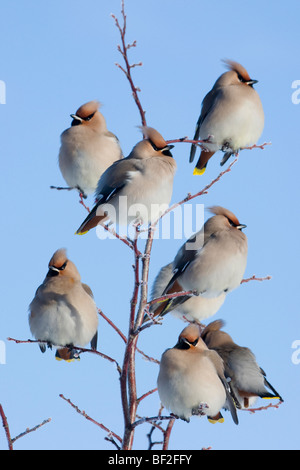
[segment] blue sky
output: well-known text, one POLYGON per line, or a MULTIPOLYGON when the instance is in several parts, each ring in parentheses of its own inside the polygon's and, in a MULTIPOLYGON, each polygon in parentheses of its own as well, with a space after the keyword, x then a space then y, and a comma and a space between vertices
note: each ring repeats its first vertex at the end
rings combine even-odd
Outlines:
MULTIPOLYGON (((26 339, 31 337, 28 324, 28 306, 46 273, 49 260, 56 248, 65 247, 80 271, 83 281, 91 286, 98 306, 126 333, 130 300, 133 288, 132 251, 116 240, 99 240, 94 231, 83 237, 74 236, 75 231, 86 215, 76 193, 50 190, 49 185, 65 185, 57 164, 60 133, 70 125, 70 114, 86 101, 98 99, 110 130, 118 135, 125 156, 141 137, 139 130, 140 118, 127 81, 115 63, 123 61, 117 50, 120 39, 110 14, 120 15, 120 1, 70 0, 43 2, 28 0, 2 3, 0 17, 1 79, 6 85, 6 104, 0 104, 2 181, 2 230, 0 339, 5 346, 6 364, 0 364, 0 398, 14 436, 50 417, 52 422, 15 443, 15 449, 112 449, 103 432, 80 416, 58 397, 61 392, 94 418, 121 435, 123 424, 120 404, 118 375, 113 365, 93 355, 83 355, 80 363, 68 364, 55 361, 52 352, 42 355, 37 345, 8 343, 7 337, 26 339)), ((147 2, 128 0, 126 4, 128 27, 127 42, 137 41, 137 48, 130 50, 130 62, 143 62, 143 66, 133 69, 134 83, 141 88, 140 96, 148 124, 158 129, 167 140, 187 136, 192 137, 203 97, 224 69, 221 59, 228 58, 241 62, 258 82, 255 86, 265 108, 265 127, 260 142, 271 141, 272 145, 262 150, 243 151, 232 171, 195 203, 224 206, 232 210, 247 227, 249 250, 246 277, 272 275, 271 281, 247 283, 231 293, 214 319, 224 318, 227 330, 238 344, 252 349, 271 382, 286 401, 278 408, 255 413, 241 412, 239 426, 235 426, 227 414, 224 425, 212 425, 204 419, 193 418, 190 424, 176 422, 171 435, 170 449, 197 449, 210 446, 214 449, 298 449, 300 366, 292 362, 293 342, 300 339, 300 320, 298 302, 299 242, 299 130, 300 104, 294 104, 292 82, 300 80, 299 59, 299 1, 274 2, 266 14, 267 2, 253 0, 250 5, 240 1, 154 0, 147 2)), ((172 201, 177 202, 188 194, 197 192, 219 174, 221 153, 213 157, 204 176, 196 178, 188 161, 189 144, 179 144, 172 150, 178 166, 172 201)), ((139 347, 158 360, 165 349, 174 345, 184 324, 171 316, 160 325, 147 330, 140 336, 139 347)), ((183 240, 155 240, 150 267, 150 286, 161 266, 171 261, 183 240)), ((122 363, 123 343, 104 321, 99 322, 99 349, 122 363)), ((137 357, 138 395, 154 387, 158 371, 157 365, 137 357)), ((140 415, 155 415, 159 407, 159 397, 155 394, 139 408, 140 415)), ((145 425, 137 430, 134 449, 146 449, 149 426, 145 425)), ((0 449, 7 448, 4 433, 0 431, 0 449)))

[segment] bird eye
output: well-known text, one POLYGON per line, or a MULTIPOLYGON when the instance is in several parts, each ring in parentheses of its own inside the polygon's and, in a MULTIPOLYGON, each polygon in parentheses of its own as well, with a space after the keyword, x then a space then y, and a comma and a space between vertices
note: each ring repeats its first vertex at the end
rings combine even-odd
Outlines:
POLYGON ((88 116, 85 118, 83 119, 86 121, 90 121, 93 117, 95 114, 96 113, 92 113, 92 114, 88 116))
POLYGON ((61 267, 57 268, 58 270, 62 271, 66 268, 67 264, 67 260, 61 267))
POLYGON ((159 150, 157 146, 149 139, 149 141, 154 150, 157 151, 159 150))
POLYGON ((228 218, 228 220, 231 226, 236 227, 237 227, 237 223, 236 225, 232 220, 228 218))
POLYGON ((238 75, 238 79, 243 83, 247 82, 246 81, 239 73, 238 75))

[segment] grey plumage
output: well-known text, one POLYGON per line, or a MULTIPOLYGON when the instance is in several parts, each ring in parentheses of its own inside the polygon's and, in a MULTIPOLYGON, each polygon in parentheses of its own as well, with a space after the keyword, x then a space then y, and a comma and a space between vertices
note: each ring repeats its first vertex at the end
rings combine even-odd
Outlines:
POLYGON ((208 325, 202 333, 201 337, 209 349, 215 350, 224 361, 225 371, 226 377, 230 378, 230 384, 242 408, 248 408, 249 404, 253 404, 257 397, 266 398, 277 398, 283 401, 279 394, 267 380, 266 375, 262 368, 259 366, 253 353, 248 347, 242 347, 236 344, 228 333, 220 330, 224 325, 223 320, 216 320, 208 325))
POLYGON ((221 412, 222 408, 229 409, 233 420, 238 425, 238 419, 235 404, 230 391, 230 387, 225 379, 223 362, 215 351, 210 351, 200 337, 200 330, 198 325, 192 323, 180 333, 177 344, 172 348, 165 351, 162 356, 160 363, 160 368, 157 381, 158 387, 158 391, 162 404, 173 413, 183 420, 188 421, 192 415, 206 415, 211 422, 223 422, 223 418, 221 412))

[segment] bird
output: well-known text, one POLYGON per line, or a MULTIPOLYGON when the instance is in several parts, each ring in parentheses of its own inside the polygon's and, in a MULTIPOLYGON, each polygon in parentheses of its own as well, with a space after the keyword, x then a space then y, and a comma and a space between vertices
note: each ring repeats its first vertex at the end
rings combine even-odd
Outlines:
POLYGON ((90 194, 95 192, 97 185, 99 179, 105 170, 114 162, 120 160, 123 156, 119 141, 112 132, 108 131, 105 118, 99 110, 100 104, 97 100, 93 100, 84 104, 78 108, 75 114, 71 114, 72 120, 71 127, 62 132, 60 137, 61 141, 58 158, 60 170, 64 179, 71 188, 76 188, 85 197, 90 194))
POLYGON ((201 338, 199 325, 191 322, 180 334, 176 345, 172 348, 168 349, 162 354, 157 382, 158 392, 162 405, 181 419, 189 422, 192 415, 206 415, 211 423, 225 421, 220 410, 224 408, 230 410, 234 423, 238 425, 238 418, 234 399, 231 394, 230 387, 225 378, 223 361, 215 351, 209 350, 201 338))
MULTIPOLYGON (((171 312, 172 315, 183 320, 200 322, 205 319, 214 315, 218 311, 225 301, 226 293, 222 292, 220 295, 214 298, 208 298, 198 295, 192 295, 180 296, 172 299, 169 306, 165 311, 164 314, 171 312)), ((153 300, 161 297, 166 287, 173 276, 173 261, 161 268, 154 281, 151 293, 151 300, 153 300)), ((151 304, 149 312, 155 316, 161 315, 167 302, 162 301, 151 304)), ((175 282, 169 293, 183 292, 183 288, 177 280, 175 282)), ((146 313, 145 317, 145 321, 150 318, 146 313)))
POLYGON ((216 351, 223 360, 225 368, 225 374, 226 378, 230 379, 230 384, 234 394, 242 409, 246 409, 256 401, 258 397, 267 399, 270 398, 276 398, 283 402, 282 398, 266 378, 266 374, 258 364, 252 351, 247 347, 242 347, 236 344, 228 333, 221 331, 225 323, 221 320, 217 320, 207 325, 202 332, 201 337, 209 349, 216 351))
MULTIPOLYGON (((209 211, 215 215, 208 219, 200 231, 193 235, 182 245, 173 261, 173 276, 163 291, 162 296, 179 290, 187 292, 192 291, 207 299, 215 299, 232 291, 240 285, 246 268, 248 248, 247 237, 241 230, 247 226, 240 223, 236 216, 229 210, 220 206, 209 207, 209 211)), ((172 304, 178 306, 180 302, 185 302, 189 297, 182 296, 174 299, 166 300, 165 306, 160 315, 167 313, 172 308, 172 304)))
MULTIPOLYGON (((261 100, 253 85, 259 81, 251 79, 246 69, 240 63, 230 60, 223 60, 229 70, 221 75, 217 80, 213 87, 203 99, 202 104, 201 113, 197 122, 195 131, 194 140, 204 140, 199 158, 194 170, 194 175, 200 175, 204 173, 209 159, 219 150, 223 151, 224 155, 220 165, 224 165, 231 155, 238 153, 240 149, 250 146, 255 145, 263 131, 264 125, 264 112, 261 100)), ((197 145, 192 144, 190 154, 190 162, 193 162, 196 152, 197 145)))
POLYGON ((117 223, 122 226, 127 225, 131 222, 145 224, 153 222, 167 209, 172 197, 173 185, 173 180, 177 165, 170 151, 174 146, 168 145, 159 132, 152 127, 142 126, 144 138, 134 146, 129 156, 112 164, 103 174, 99 180, 96 192, 96 204, 75 233, 81 235, 98 225, 106 222, 109 218, 112 223, 117 223))
POLYGON ((31 332, 36 340, 40 341, 39 345, 42 352, 46 352, 46 343, 49 348, 56 347, 56 359, 70 362, 78 357, 75 346, 82 347, 90 343, 93 350, 97 350, 98 326, 98 313, 91 289, 88 285, 81 282, 81 277, 74 263, 69 259, 65 248, 61 248, 55 251, 48 264, 48 272, 43 282, 38 288, 32 301, 29 306, 29 324, 31 332))

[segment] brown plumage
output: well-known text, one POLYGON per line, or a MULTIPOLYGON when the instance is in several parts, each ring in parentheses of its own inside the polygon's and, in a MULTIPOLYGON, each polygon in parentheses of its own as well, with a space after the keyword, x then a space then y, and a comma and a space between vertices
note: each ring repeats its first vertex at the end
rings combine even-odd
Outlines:
POLYGON ((91 344, 92 349, 96 349, 97 343, 98 311, 90 287, 81 282, 81 277, 75 265, 67 256, 65 249, 58 249, 51 258, 48 265, 49 270, 43 282, 36 291, 35 296, 29 307, 29 320, 30 330, 36 339, 42 341, 40 348, 43 353, 46 349, 45 341, 51 348, 53 344, 57 349, 56 358, 67 360, 79 358, 74 346, 84 347, 87 343, 91 344))
POLYGON ((156 219, 168 206, 171 199, 173 187, 173 179, 176 169, 176 164, 170 151, 173 146, 167 144, 159 132, 150 127, 141 127, 145 138, 136 144, 128 157, 116 162, 104 172, 98 183, 96 194, 96 204, 79 228, 76 233, 83 234, 109 219, 113 222, 125 226, 134 221, 138 221, 143 225, 156 219), (121 202, 126 197, 126 205, 125 210, 121 202))
POLYGON ((223 361, 215 351, 210 351, 202 340, 199 325, 191 322, 179 335, 177 344, 172 348, 166 350, 163 354, 160 363, 160 368, 157 382, 159 395, 163 405, 185 421, 189 421, 192 415, 206 415, 211 422, 223 422, 223 418, 220 409, 225 408, 230 410, 234 422, 238 425, 238 419, 235 404, 231 395, 230 387, 225 379, 223 361))
POLYGON ((105 170, 116 161, 122 158, 122 151, 118 139, 112 132, 108 131, 105 119, 101 112, 98 109, 100 105, 99 101, 93 100, 79 107, 75 114, 71 114, 72 120, 71 126, 61 134, 61 145, 59 153, 59 165, 62 175, 68 184, 70 188, 76 188, 85 196, 95 191, 99 179, 105 170))
MULTIPOLYGON (((247 226, 240 223, 237 217, 229 210, 220 206, 214 206, 209 209, 215 215, 207 220, 201 230, 187 240, 179 250, 173 262, 173 275, 162 292, 162 296, 176 291, 180 286, 182 291, 196 291, 202 297, 216 300, 216 304, 212 306, 210 314, 214 314, 224 301, 221 296, 231 291, 239 286, 245 270, 247 261, 247 237, 241 230, 247 226)), ((183 296, 162 302, 164 307, 157 305, 162 315, 186 301, 187 297, 183 296)))
MULTIPOLYGON (((224 151, 224 156, 221 162, 222 166, 232 154, 238 153, 240 149, 255 144, 263 131, 264 123, 264 114, 261 102, 259 96, 252 86, 258 81, 251 79, 246 69, 239 63, 229 60, 224 60, 225 64, 229 71, 225 72, 218 78, 213 87, 203 99, 201 111, 196 127, 194 136, 194 140, 204 140, 201 153, 193 174, 203 174, 210 158, 219 150, 224 151)), ((196 152, 197 146, 192 143, 190 154, 190 162, 193 162, 196 152)))

